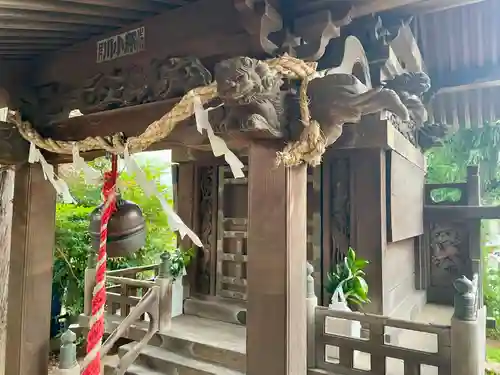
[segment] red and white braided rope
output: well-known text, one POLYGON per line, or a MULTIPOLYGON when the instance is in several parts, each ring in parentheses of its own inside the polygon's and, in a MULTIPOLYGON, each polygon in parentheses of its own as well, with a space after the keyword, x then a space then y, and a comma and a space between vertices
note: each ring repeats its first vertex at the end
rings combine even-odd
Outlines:
POLYGON ((93 291, 92 308, 91 317, 89 323, 90 329, 87 338, 87 354, 81 366, 83 375, 101 375, 101 362, 100 351, 104 334, 104 312, 106 300, 106 265, 107 257, 106 252, 108 228, 108 224, 112 214, 116 209, 116 192, 117 164, 116 156, 113 156, 113 167, 111 172, 105 173, 105 180, 103 188, 103 194, 105 202, 101 212, 100 243, 96 268, 96 284, 93 291))

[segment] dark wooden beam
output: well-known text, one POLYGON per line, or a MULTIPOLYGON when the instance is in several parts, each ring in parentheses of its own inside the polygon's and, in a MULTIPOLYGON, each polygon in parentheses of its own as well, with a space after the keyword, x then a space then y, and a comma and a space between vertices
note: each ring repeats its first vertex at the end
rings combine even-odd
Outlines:
POLYGON ((60 40, 67 41, 81 40, 83 39, 82 35, 76 35, 61 31, 43 31, 23 30, 19 30, 5 29, 0 31, 0 37, 19 38, 26 38, 32 41, 41 38, 56 38, 60 40))
POLYGON ((420 168, 425 170, 425 159, 422 153, 403 136, 395 127, 390 120, 380 120, 375 116, 365 116, 359 124, 352 124, 344 125, 343 134, 335 143, 329 147, 333 150, 375 149, 393 150, 420 168))
POLYGON ((94 25, 115 26, 121 26, 127 21, 109 17, 103 17, 79 15, 72 15, 61 13, 50 13, 31 11, 26 10, 22 12, 10 9, 0 9, 0 20, 15 20, 43 22, 69 23, 74 24, 94 25))
POLYGON ((475 88, 479 85, 484 86, 488 86, 492 82, 496 82, 500 81, 500 67, 496 64, 489 64, 479 67, 466 67, 454 70, 455 71, 430 71, 430 76, 432 80, 432 92, 449 91, 462 91, 471 88, 475 88))
POLYGON ((471 5, 485 0, 420 0, 408 5, 401 8, 401 10, 407 14, 411 14, 415 15, 441 11, 457 7, 471 5))
MULTIPOLYGON (((20 104, 20 98, 23 90, 29 87, 29 83, 31 80, 31 74, 33 71, 33 64, 30 62, 23 62, 5 61, 4 56, 0 56, 0 92, 2 89, 7 91, 10 100, 9 105, 10 108, 19 108, 20 104)), ((26 56, 19 53, 16 53, 20 51, 12 51, 11 56, 26 56)))
POLYGON ((55 214, 56 194, 54 188, 45 178, 40 165, 26 163, 15 171, 15 183, 9 281, 7 344, 5 374, 44 375, 48 373, 51 301, 52 287, 52 270, 55 229, 55 214))
POLYGON ((168 8, 167 5, 159 3, 155 1, 149 0, 121 0, 117 1, 99 0, 66 0, 66 3, 70 3, 77 4, 85 6, 95 6, 105 8, 111 8, 124 9, 136 11, 151 12, 159 12, 168 8))
POLYGON ((36 0, 25 0, 21 1, 15 0, 0 0, 0 9, 11 9, 21 11, 28 10, 45 12, 64 13, 96 16, 111 17, 124 19, 135 20, 141 19, 153 14, 150 12, 140 12, 124 9, 109 8, 71 3, 67 1, 51 2, 36 0))
POLYGON ((31 39, 24 37, 9 36, 1 37, 0 43, 3 45, 34 45, 38 46, 43 45, 50 45, 54 47, 57 47, 71 44, 71 40, 66 39, 62 39, 51 37, 46 38, 40 37, 35 39, 31 39))
POLYGON ((260 144, 252 144, 249 153, 249 166, 248 187, 249 205, 247 281, 248 285, 247 344, 247 375, 287 375, 307 373, 307 356, 306 301, 307 207, 307 170, 305 165, 289 168, 275 166, 276 148, 260 144))
POLYGON ((27 20, 7 19, 3 19, 0 24, 0 30, 10 29, 21 30, 31 30, 54 31, 64 31, 79 32, 83 34, 89 35, 103 32, 110 29, 110 26, 94 26, 84 25, 68 24, 52 22, 43 22, 27 20))
POLYGON ((430 205, 428 206, 424 206, 424 218, 434 221, 457 220, 475 220, 482 219, 487 220, 500 218, 500 206, 494 206, 437 206, 430 205))
MULTIPOLYGON (((152 123, 158 120, 172 109, 179 100, 179 98, 111 110, 67 119, 58 123, 38 129, 42 136, 56 140, 67 141, 83 140, 88 137, 107 136, 122 132, 126 138, 139 135, 152 123)), ((202 151, 212 151, 206 133, 202 135, 197 130, 194 116, 177 125, 168 137, 152 145, 148 150, 154 150, 178 148, 187 148, 202 151)), ((267 132, 256 129, 255 131, 230 131, 217 134, 225 140, 229 148, 237 150, 245 149, 253 139, 274 139, 278 145, 283 146, 284 140, 274 138, 267 132)), ((47 159, 54 163, 63 163, 72 161, 72 156, 64 154, 46 154, 47 159)), ((224 116, 223 107, 210 112, 211 123, 215 126, 224 116)), ((88 160, 103 155, 102 151, 89 152, 84 155, 88 160)), ((12 158, 19 158, 18 154, 12 153, 12 158)))
POLYGON ((39 53, 42 51, 53 50, 54 46, 53 45, 41 44, 31 43, 33 44, 15 44, 7 43, 7 44, 0 40, 0 55, 4 52, 9 51, 14 52, 19 51, 23 53, 39 53))
POLYGON ((154 1, 172 6, 183 6, 189 4, 189 2, 192 0, 154 0, 154 1))
POLYGON ((1 55, 23 55, 34 56, 40 54, 40 51, 21 50, 2 50, 4 51, 0 51, 0 58, 4 57, 1 55))
POLYGON ((414 15, 448 9, 454 7, 467 5, 479 2, 484 0, 373 0, 363 2, 355 6, 353 13, 353 17, 359 17, 375 13, 391 11, 400 14, 407 14, 414 15))

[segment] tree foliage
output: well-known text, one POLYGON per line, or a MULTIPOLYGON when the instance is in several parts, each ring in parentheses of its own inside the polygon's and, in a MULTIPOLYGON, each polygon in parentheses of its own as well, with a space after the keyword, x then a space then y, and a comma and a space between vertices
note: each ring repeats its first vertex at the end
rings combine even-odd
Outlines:
MULTIPOLYGON (((500 202, 500 185, 499 180, 500 172, 499 168, 500 136, 500 127, 498 123, 477 128, 460 130, 444 142, 442 146, 433 148, 427 152, 427 183, 450 183, 466 181, 467 165, 479 165, 480 171, 483 204, 496 205, 500 202)), ((484 300, 490 314, 500 323, 500 271, 486 268, 483 276, 484 300)), ((488 250, 485 245, 489 235, 487 225, 482 225, 482 251, 487 265, 488 250)), ((454 200, 457 192, 450 189, 441 189, 441 196, 433 197, 438 200, 454 200)), ((489 336, 500 336, 499 331, 489 331, 489 336)))
MULTIPOLYGON (((467 165, 479 165, 482 183, 483 199, 487 202, 491 202, 500 198, 499 179, 499 171, 498 164, 500 148, 500 126, 497 124, 487 124, 482 127, 467 129, 461 129, 455 133, 439 147, 435 147, 429 150, 426 155, 427 159, 427 183, 445 183, 462 182, 466 181, 467 165)), ((441 196, 436 200, 444 200, 448 198, 454 201, 454 197, 441 196)), ((444 195, 455 194, 451 191, 443 190, 444 195)))
MULTIPOLYGON (((77 204, 71 204, 57 203, 56 218, 56 240, 54 254, 54 271, 53 284, 55 289, 62 297, 63 305, 70 316, 75 316, 81 313, 83 308, 84 276, 91 239, 88 231, 89 215, 95 207, 101 203, 101 187, 86 184, 83 177, 68 166, 63 169, 64 177, 68 184, 77 204)), ((137 184, 134 177, 126 172, 121 172, 120 177, 123 198, 132 201, 140 206, 146 219, 147 231, 146 246, 129 258, 113 259, 108 259, 108 268, 116 269, 147 264, 158 262, 160 254, 165 251, 171 251, 175 246, 175 237, 169 228, 167 218, 158 201, 155 197, 147 197, 137 184)), ((167 172, 169 165, 163 162, 142 163, 142 167, 148 177, 157 182, 157 187, 167 198, 168 203, 172 203, 172 192, 168 186, 159 182, 162 175, 167 172)), ((109 169, 110 165, 108 159, 100 158, 92 163, 93 167, 102 171, 109 169)))

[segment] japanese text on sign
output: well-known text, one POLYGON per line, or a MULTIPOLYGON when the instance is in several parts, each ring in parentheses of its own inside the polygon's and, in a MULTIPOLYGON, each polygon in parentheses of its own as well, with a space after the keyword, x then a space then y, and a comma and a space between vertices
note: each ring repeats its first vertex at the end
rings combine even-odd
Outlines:
POLYGON ((97 63, 113 60, 124 56, 133 54, 145 50, 145 27, 141 27, 106 39, 101 40, 97 42, 97 63))

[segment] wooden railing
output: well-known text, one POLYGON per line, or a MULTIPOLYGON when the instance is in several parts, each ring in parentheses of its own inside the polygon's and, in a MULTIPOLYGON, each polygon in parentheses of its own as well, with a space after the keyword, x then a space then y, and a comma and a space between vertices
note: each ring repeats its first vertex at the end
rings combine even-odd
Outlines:
POLYGON ((450 325, 437 325, 396 319, 375 315, 346 311, 331 310, 317 305, 317 300, 314 294, 314 281, 312 277, 312 267, 308 265, 307 277, 308 345, 308 367, 311 374, 320 374, 322 369, 330 374, 355 375, 391 375, 395 374, 420 375, 427 373, 423 368, 434 367, 437 375, 483 375, 485 358, 485 337, 486 315, 485 308, 477 305, 479 299, 477 295, 477 275, 471 282, 464 277, 456 280, 455 311, 450 325), (396 328, 400 330, 416 332, 411 337, 419 340, 418 336, 427 336, 417 348, 411 342, 408 348, 385 342, 386 327, 396 328), (340 324, 352 324, 352 322, 360 322, 368 333, 366 338, 335 333, 340 324), (429 336, 434 336, 435 340, 429 340, 429 336), (329 356, 333 349, 335 356, 329 356))
MULTIPOLYGON (((106 294, 107 298, 106 313, 108 318, 113 318, 116 322, 119 318, 123 319, 129 315, 131 311, 141 300, 152 287, 156 285, 154 280, 158 274, 160 264, 146 266, 129 268, 120 270, 110 271, 107 274, 107 280, 108 284, 106 294)), ((143 315, 137 320, 146 321, 146 315, 143 315)))
POLYGON ((402 360, 404 364, 404 374, 411 375, 420 375, 422 366, 430 366, 437 367, 440 375, 451 375, 451 326, 440 326, 401 320, 392 319, 381 316, 351 312, 333 311, 323 307, 317 307, 315 312, 316 342, 316 368, 322 369, 335 374, 340 373, 348 375, 360 374, 359 368, 355 370, 354 361, 356 352, 368 353, 370 357, 369 371, 363 372, 369 374, 386 375, 388 359, 402 360), (390 345, 384 342, 385 334, 385 327, 391 327, 418 332, 422 332, 435 335, 437 339, 437 349, 435 353, 390 345), (351 321, 357 321, 366 326, 369 332, 369 339, 341 336, 327 331, 329 317, 351 321), (338 361, 330 362, 327 355, 329 346, 338 348, 338 361))
MULTIPOLYGON (((170 329, 171 325, 172 291, 172 281, 168 276, 168 255, 163 253, 160 264, 113 271, 108 272, 106 277, 108 285, 106 290, 107 302, 105 318, 107 326, 113 328, 111 333, 103 345, 100 351, 101 358, 107 355, 119 338, 126 337, 131 327, 139 323, 146 327, 133 348, 121 358, 113 375, 123 375, 138 356, 143 348, 157 332, 170 329)), ((85 362, 79 366, 74 359, 76 358, 76 348, 72 333, 67 333, 62 337, 63 344, 61 348, 61 374, 70 375, 79 375, 89 364, 85 362)), ((84 313, 80 320, 81 325, 88 327, 91 311, 92 291, 95 284, 95 260, 90 258, 85 277, 85 300, 84 313)))

